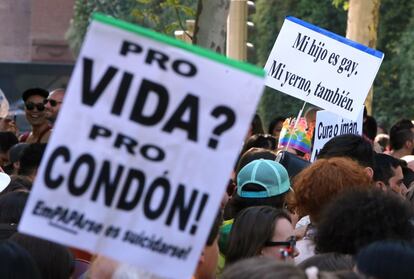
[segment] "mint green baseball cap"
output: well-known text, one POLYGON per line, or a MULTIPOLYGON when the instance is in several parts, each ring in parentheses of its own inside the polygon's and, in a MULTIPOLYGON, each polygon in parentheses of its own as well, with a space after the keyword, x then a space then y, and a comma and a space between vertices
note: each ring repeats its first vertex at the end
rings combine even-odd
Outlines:
POLYGON ((277 162, 272 160, 259 159, 251 162, 242 168, 239 172, 237 178, 237 194, 243 198, 266 198, 279 195, 289 191, 291 185, 290 182, 288 173, 284 166, 277 162), (248 184, 256 184, 263 187, 263 191, 255 191, 245 190, 244 186, 248 184))

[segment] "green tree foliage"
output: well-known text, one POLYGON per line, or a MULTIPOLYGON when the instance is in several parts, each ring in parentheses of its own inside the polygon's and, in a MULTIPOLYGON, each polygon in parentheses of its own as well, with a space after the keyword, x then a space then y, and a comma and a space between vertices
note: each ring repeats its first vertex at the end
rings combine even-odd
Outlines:
MULTIPOLYGON (((336 7, 332 4, 332 0, 322 0, 318 1, 308 0, 293 0, 289 1, 281 0, 256 0, 256 12, 253 18, 257 29, 255 37, 253 39, 257 52, 257 65, 263 67, 269 55, 281 27, 286 16, 294 16, 339 34, 344 34, 346 29, 346 11, 341 7, 336 7)), ((303 102, 273 89, 267 88, 261 100, 258 111, 265 123, 269 123, 275 116, 296 116, 302 106, 303 102)))
MULTIPOLYGON (((385 57, 374 83, 374 101, 373 105, 374 115, 378 122, 390 127, 392 123, 403 117, 414 119, 414 83, 411 75, 414 69, 414 1, 410 0, 381 0, 377 48, 385 53, 385 57)), ((325 0, 321 1, 301 0, 284 1, 280 0, 257 0, 255 20, 257 31, 255 39, 255 44, 257 52, 257 65, 263 66, 269 54, 286 15, 292 15, 344 36, 346 29, 348 0, 325 0)), ((297 114, 302 102, 272 89, 267 88, 259 107, 259 112, 266 122, 278 115, 290 116, 297 114)))
MULTIPOLYGON (((414 69, 413 61, 414 57, 414 21, 412 17, 414 10, 414 2, 410 0, 381 0, 379 23, 377 34, 378 34, 377 48, 385 53, 385 57, 374 83, 374 96, 373 103, 374 115, 378 122, 389 127, 399 119, 404 118, 414 118, 414 96, 412 93, 414 89, 411 74, 414 69)), ((349 0, 333 0, 334 5, 339 6, 348 7, 349 0)))
POLYGON ((175 29, 182 29, 186 19, 194 18, 197 0, 75 0, 74 9, 74 15, 72 19, 70 27, 66 35, 70 45, 75 54, 78 53, 89 23, 90 15, 94 12, 101 12, 119 19, 138 24, 172 36, 175 29))
MULTIPOLYGON (((414 69, 414 0, 381 0, 377 48, 385 53, 384 61, 374 83, 374 115, 380 123, 389 125, 402 117, 414 118, 414 84, 411 75, 414 69)), ((188 18, 194 18, 197 0, 75 0, 74 15, 67 36, 72 47, 77 53, 83 39, 92 12, 99 11, 130 22, 136 23, 167 34, 172 35, 172 31, 176 29, 182 29, 180 25, 188 18)), ((256 52, 251 62, 263 67, 286 16, 291 15, 302 19, 344 36, 346 29, 348 0, 322 0, 318 1, 310 0, 256 0, 256 12, 253 17, 256 27, 256 31, 250 39, 254 43, 256 52)), ((262 98, 258 111, 267 123, 276 116, 295 116, 302 106, 302 102, 283 93, 267 88, 262 98)))
POLYGON ((414 119, 414 85, 411 75, 414 69, 414 21, 413 17, 414 7, 414 2, 410 0, 402 0, 398 1, 388 0, 381 0, 377 48, 385 53, 385 57, 375 81, 374 92, 374 115, 379 122, 389 126, 402 117, 414 119))

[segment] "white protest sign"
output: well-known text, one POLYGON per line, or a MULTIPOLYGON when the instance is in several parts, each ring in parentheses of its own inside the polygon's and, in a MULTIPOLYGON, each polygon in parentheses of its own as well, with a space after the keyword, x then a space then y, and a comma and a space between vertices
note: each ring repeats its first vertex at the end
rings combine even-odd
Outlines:
POLYGON ((323 29, 293 17, 287 17, 278 36, 267 62, 265 68, 267 74, 266 85, 272 88, 315 105, 352 120, 356 120, 358 115, 381 64, 384 54, 323 29))
POLYGON ((263 90, 265 74, 263 70, 175 40, 169 37, 96 13, 90 26, 77 62, 52 136, 47 147, 19 227, 19 231, 128 262, 162 277, 175 278, 190 278, 198 262, 227 184, 241 145, 263 90))
POLYGON ((320 151, 326 143, 331 139, 337 136, 345 134, 351 134, 362 135, 363 131, 363 109, 361 109, 356 121, 349 120, 341 117, 328 111, 318 111, 316 117, 316 123, 315 127, 313 148, 311 158, 312 163, 317 157, 320 151))

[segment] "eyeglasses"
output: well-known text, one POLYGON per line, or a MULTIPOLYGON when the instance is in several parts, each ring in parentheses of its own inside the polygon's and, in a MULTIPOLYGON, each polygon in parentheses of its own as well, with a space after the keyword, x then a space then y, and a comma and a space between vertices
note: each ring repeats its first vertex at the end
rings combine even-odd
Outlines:
POLYGON ((296 245, 296 238, 295 236, 291 236, 288 241, 279 241, 275 242, 273 241, 269 241, 265 242, 265 246, 282 246, 295 247, 296 245))
POLYGON ((45 99, 44 101, 44 105, 48 104, 46 103, 51 103, 49 104, 53 107, 58 106, 56 105, 63 103, 60 101, 61 102, 51 99, 45 99))
POLYGON ((27 102, 29 103, 25 103, 25 106, 27 110, 31 111, 35 108, 39 111, 44 111, 45 107, 46 106, 42 103, 37 103, 27 102))
POLYGON ((294 257, 295 248, 296 244, 296 238, 295 236, 291 236, 288 241, 279 241, 275 242, 273 241, 269 241, 265 242, 265 246, 271 247, 276 246, 286 246, 286 248, 285 249, 281 249, 280 252, 283 258, 292 257, 294 257))

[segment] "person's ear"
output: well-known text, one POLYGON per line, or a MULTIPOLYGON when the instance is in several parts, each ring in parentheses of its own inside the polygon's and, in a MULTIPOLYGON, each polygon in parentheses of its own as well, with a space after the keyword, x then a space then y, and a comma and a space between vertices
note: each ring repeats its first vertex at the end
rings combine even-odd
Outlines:
POLYGON ((387 188, 384 182, 380 181, 375 181, 375 186, 385 192, 386 190, 387 192, 387 188))
POLYGON ((263 247, 260 251, 259 255, 257 255, 261 257, 264 256, 264 252, 263 249, 264 249, 263 247))
POLYGON ((414 145, 414 141, 412 140, 407 140, 404 145, 405 148, 408 149, 413 149, 414 145))
POLYGON ((373 180, 374 170, 370 167, 365 167, 364 169, 366 173, 371 180, 373 180))
POLYGON ((18 162, 14 162, 13 165, 14 169, 18 170, 20 167, 20 161, 16 161, 18 162))
POLYGON ((262 247, 259 254, 257 255, 261 257, 268 255, 269 253, 268 254, 269 250, 268 251, 269 247, 262 247))

